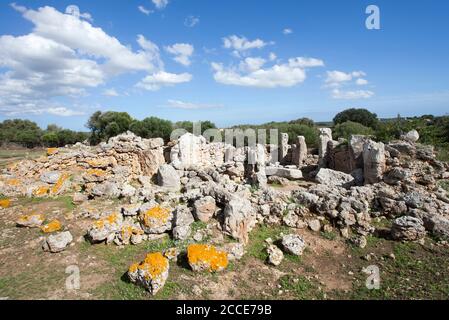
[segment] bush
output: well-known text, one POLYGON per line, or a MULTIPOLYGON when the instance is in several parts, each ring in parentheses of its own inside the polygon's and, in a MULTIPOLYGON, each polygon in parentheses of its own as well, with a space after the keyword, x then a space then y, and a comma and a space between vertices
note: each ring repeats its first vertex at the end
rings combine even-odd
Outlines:
POLYGON ((155 138, 160 137, 167 141, 169 140, 173 127, 172 123, 170 121, 161 119, 156 117, 150 117, 140 121, 134 120, 130 127, 130 130, 140 137, 145 138, 155 138))
POLYGON ((350 121, 345 122, 340 124, 337 124, 334 129, 334 137, 337 138, 344 138, 348 140, 349 140, 350 136, 353 135, 373 135, 374 131, 370 128, 363 125, 362 124, 350 121))
POLYGON ((333 121, 335 125, 344 123, 348 121, 356 122, 365 126, 375 129, 378 124, 378 119, 376 114, 369 111, 365 109, 358 109, 353 108, 345 110, 339 113, 334 117, 333 121))
POLYGON ((113 112, 111 111, 103 113, 98 111, 91 116, 86 125, 86 127, 90 129, 92 133, 90 139, 91 144, 97 144, 102 141, 105 141, 112 137, 124 132, 128 131, 133 120, 129 114, 125 112, 113 112))

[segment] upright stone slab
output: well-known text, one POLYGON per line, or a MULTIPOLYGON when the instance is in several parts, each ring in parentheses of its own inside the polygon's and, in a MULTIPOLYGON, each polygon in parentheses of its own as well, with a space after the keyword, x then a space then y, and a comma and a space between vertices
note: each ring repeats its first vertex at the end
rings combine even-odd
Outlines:
POLYGON ((326 166, 326 157, 328 153, 328 143, 333 140, 332 137, 332 130, 329 128, 320 128, 319 145, 319 165, 322 166, 326 166))
POLYGON ((288 142, 288 140, 289 138, 287 133, 281 133, 281 139, 279 153, 279 162, 283 164, 285 164, 287 160, 289 147, 288 142))
POLYGON ((307 147, 304 136, 298 136, 296 141, 295 146, 292 150, 292 164, 301 167, 305 160, 307 156, 307 147))
POLYGON ((363 152, 364 172, 365 184, 372 184, 381 181, 383 175, 385 171, 386 166, 385 151, 385 147, 383 143, 377 143, 373 141, 369 140, 364 145, 363 152))

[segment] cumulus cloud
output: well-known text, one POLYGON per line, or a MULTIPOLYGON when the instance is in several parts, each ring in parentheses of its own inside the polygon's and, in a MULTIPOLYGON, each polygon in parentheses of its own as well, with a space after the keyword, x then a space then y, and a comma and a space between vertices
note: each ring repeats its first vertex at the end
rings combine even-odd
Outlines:
POLYGON ((176 57, 172 59, 179 63, 185 66, 189 66, 191 63, 190 58, 192 55, 194 51, 194 47, 190 44, 184 43, 177 43, 173 45, 165 47, 165 50, 176 57))
POLYGON ((158 46, 141 35, 136 38, 139 49, 135 51, 115 38, 104 32, 101 28, 92 26, 89 15, 80 13, 78 7, 72 6, 68 7, 65 14, 47 6, 34 10, 25 7, 12 4, 12 8, 21 13, 25 19, 31 22, 34 26, 31 33, 19 36, 5 35, 0 36, 0 112, 5 114, 20 113, 41 114, 48 113, 66 116, 79 114, 74 111, 53 102, 53 98, 69 96, 76 98, 86 95, 89 89, 95 88, 117 75, 139 71, 157 75, 164 70, 164 65, 161 59, 158 46))
POLYGON ((344 99, 348 100, 355 99, 366 99, 370 98, 375 95, 373 91, 367 90, 352 90, 348 89, 344 90, 340 89, 343 87, 358 85, 356 86, 363 86, 369 83, 366 79, 362 78, 366 76, 366 73, 362 71, 354 71, 349 73, 335 70, 335 71, 327 71, 327 77, 325 80, 325 87, 332 88, 331 94, 332 98, 337 99, 344 99))
POLYGON ((65 13, 71 15, 72 15, 78 18, 82 18, 91 21, 93 21, 93 19, 90 13, 81 13, 79 7, 75 5, 70 5, 66 7, 65 13))
POLYGON ((186 102, 178 100, 167 100, 168 104, 167 107, 181 109, 186 109, 190 110, 199 109, 204 109, 219 108, 223 107, 222 105, 208 104, 202 104, 186 102))
POLYGON ((138 8, 138 10, 142 13, 146 15, 148 15, 154 12, 155 11, 146 8, 142 5, 139 5, 138 8))
POLYGON ((169 1, 170 0, 152 0, 153 3, 157 9, 161 10, 163 9, 168 5, 169 1))
POLYGON ((119 96, 118 92, 113 88, 109 88, 111 89, 107 89, 103 90, 103 94, 104 96, 115 97, 119 96))
POLYGON ((199 23, 200 21, 199 17, 191 16, 189 16, 185 19, 184 24, 185 26, 189 27, 193 27, 199 23))
POLYGON ((222 39, 224 48, 233 50, 233 54, 237 57, 239 57, 241 53, 244 53, 252 49, 260 49, 270 44, 260 39, 248 40, 245 36, 240 37, 236 35, 231 35, 222 39))
POLYGON ((351 90, 345 91, 337 88, 332 90, 332 97, 335 99, 343 99, 347 100, 360 99, 366 99, 370 98, 374 96, 374 92, 367 90, 359 90, 349 91, 351 90))
POLYGON ((160 72, 150 75, 141 80, 136 86, 136 87, 151 91, 156 91, 163 87, 176 85, 181 83, 190 82, 192 79, 192 75, 188 73, 177 74, 165 72, 166 71, 160 71, 160 72))
POLYGON ((269 60, 272 61, 276 60, 277 59, 277 55, 275 53, 271 52, 269 55, 269 60))
POLYGON ((285 28, 284 30, 283 28, 283 34, 286 35, 294 33, 293 32, 293 30, 289 28, 285 28))
POLYGON ((320 60, 311 58, 298 57, 289 59, 287 63, 277 64, 264 68, 266 60, 259 58, 247 58, 241 61, 238 67, 226 67, 221 63, 214 62, 211 65, 214 72, 214 78, 217 82, 228 85, 244 86, 251 87, 265 88, 290 87, 302 83, 306 78, 306 73, 305 68, 310 67, 317 67, 325 64, 320 60))

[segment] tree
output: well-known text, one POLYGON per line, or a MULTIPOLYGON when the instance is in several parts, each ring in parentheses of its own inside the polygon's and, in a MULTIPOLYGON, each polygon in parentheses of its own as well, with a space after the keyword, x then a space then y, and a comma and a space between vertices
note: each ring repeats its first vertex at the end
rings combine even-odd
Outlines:
POLYGON ((344 138, 348 140, 349 140, 350 136, 353 135, 373 135, 374 131, 370 128, 363 125, 359 123, 350 121, 345 122, 340 124, 337 124, 334 129, 334 134, 336 138, 344 138))
POLYGON ((376 114, 369 111, 365 109, 358 109, 352 108, 341 112, 336 115, 333 120, 334 124, 337 125, 349 121, 356 122, 370 128, 376 129, 378 123, 378 119, 376 114))
POLYGON ((131 123, 130 130, 135 133, 135 134, 144 138, 155 138, 160 137, 167 141, 169 140, 173 127, 171 121, 165 120, 155 117, 148 117, 141 121, 135 120, 131 123))
POLYGON ((90 141, 92 144, 96 144, 102 141, 108 140, 109 138, 129 130, 131 124, 133 120, 129 114, 125 112, 116 112, 110 111, 103 113, 101 111, 97 111, 90 117, 86 125, 91 131, 90 141))
POLYGON ((313 120, 308 118, 298 118, 300 119, 293 120, 288 123, 293 124, 299 124, 308 126, 313 127, 315 126, 315 124, 313 120))
POLYGON ((46 132, 42 137, 42 143, 47 147, 58 147, 59 145, 59 143, 58 134, 54 132, 46 132))

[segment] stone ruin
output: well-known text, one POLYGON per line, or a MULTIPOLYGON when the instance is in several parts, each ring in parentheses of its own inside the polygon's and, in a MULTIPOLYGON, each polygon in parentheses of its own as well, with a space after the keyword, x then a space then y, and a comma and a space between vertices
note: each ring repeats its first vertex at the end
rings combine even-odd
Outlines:
MULTIPOLYGON (((73 146, 57 149, 49 149, 47 156, 33 160, 23 160, 4 169, 0 177, 0 193, 12 199, 2 199, 1 210, 7 210, 16 197, 53 197, 68 193, 79 208, 76 219, 89 219, 90 225, 86 232, 87 238, 93 243, 105 242, 122 246, 160 238, 167 233, 177 241, 187 244, 187 258, 192 270, 219 271, 225 269, 229 260, 239 260, 244 254, 250 231, 258 224, 285 225, 292 228, 309 228, 315 232, 336 230, 345 238, 360 246, 366 245, 366 236, 377 231, 372 222, 387 218, 392 220, 391 238, 400 241, 420 241, 427 234, 444 239, 449 238, 449 199, 445 190, 438 186, 438 180, 449 179, 448 164, 437 160, 432 147, 417 144, 416 132, 409 133, 400 140, 385 144, 376 142, 365 136, 353 136, 348 140, 333 141, 331 128, 322 128, 317 152, 308 149, 304 137, 298 136, 289 146, 287 134, 283 134, 279 148, 258 144, 254 147, 237 147, 223 143, 210 143, 203 137, 187 133, 175 141, 165 142, 161 139, 143 139, 128 131, 94 147, 78 143, 73 146), (88 204, 92 201, 103 198, 122 199, 123 204, 111 211, 100 212, 88 204), (193 233, 192 225, 196 220, 208 224, 208 228, 193 233), (223 234, 236 239, 236 243, 224 243, 223 234), (215 245, 204 244, 204 239, 211 237, 215 245), (273 158, 273 152, 280 153, 273 158)), ((150 253, 144 261, 131 265, 128 274, 131 281, 143 286, 154 294, 164 285, 169 273, 168 260, 176 258, 179 253, 177 247, 166 252, 150 253)), ((60 232, 63 228, 57 220, 44 225, 44 214, 23 214, 17 217, 18 226, 40 227, 52 234, 44 241, 43 250, 60 253, 73 240, 70 231, 60 232)), ((280 249, 273 244, 268 245, 269 263, 277 265, 283 260, 283 251, 300 255, 306 244, 299 236, 285 235, 280 249)))

